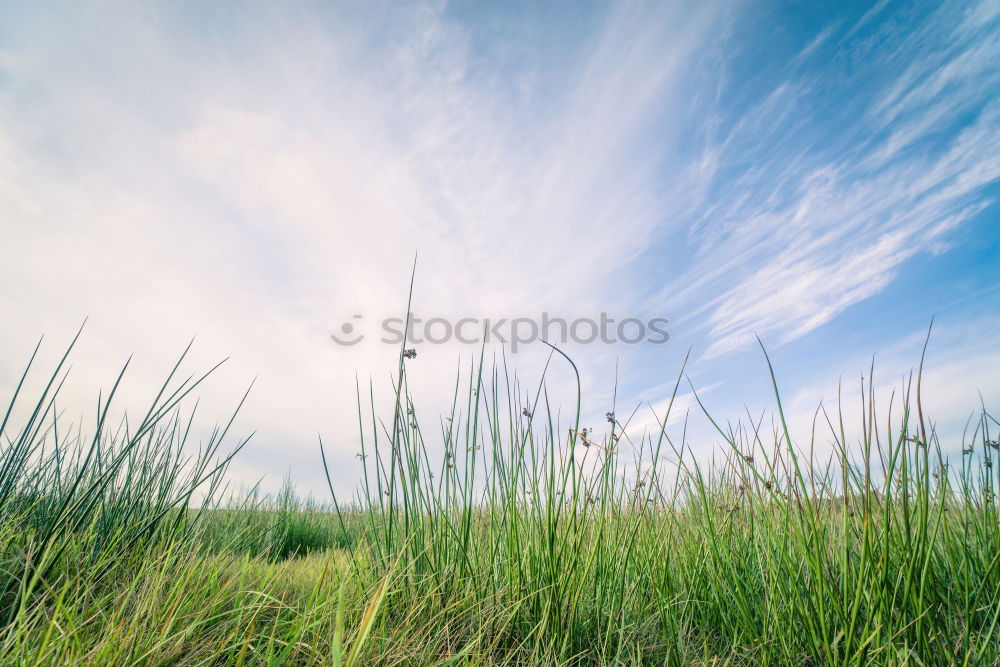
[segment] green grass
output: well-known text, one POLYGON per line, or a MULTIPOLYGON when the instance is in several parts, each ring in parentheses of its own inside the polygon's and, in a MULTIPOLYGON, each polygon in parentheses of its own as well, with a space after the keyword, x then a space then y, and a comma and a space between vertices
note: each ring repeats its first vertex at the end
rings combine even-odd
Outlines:
MULTIPOLYGON (((413 403, 401 354, 394 403, 383 410, 359 398, 359 491, 351 501, 320 505, 298 501, 289 485, 276 497, 229 494, 223 482, 226 466, 245 441, 228 441, 230 417, 205 442, 189 443, 193 393, 205 376, 179 379, 180 361, 141 418, 109 422, 118 383, 100 402, 93 433, 61 422, 55 400, 66 371, 64 358, 43 393, 28 399, 19 384, 0 430, 0 664, 308 665, 431 664, 998 664, 1000 657, 1000 537, 996 499, 996 419, 980 407, 962 443, 940 443, 920 398, 920 374, 888 405, 876 405, 872 387, 866 388, 863 434, 853 439, 836 411, 818 413, 816 433, 805 443, 790 438, 775 381, 774 421, 715 422, 720 446, 710 464, 692 454, 708 444, 687 441, 686 416, 657 414, 661 429, 641 437, 626 434, 611 405, 605 435, 582 434, 577 403, 572 424, 559 424, 544 384, 526 390, 502 367, 479 365, 456 381, 450 414, 422 423, 413 403), (970 447, 947 464, 940 452, 970 447), (831 443, 832 457, 815 454, 831 443)), ((552 364, 573 362, 553 352, 552 364)))

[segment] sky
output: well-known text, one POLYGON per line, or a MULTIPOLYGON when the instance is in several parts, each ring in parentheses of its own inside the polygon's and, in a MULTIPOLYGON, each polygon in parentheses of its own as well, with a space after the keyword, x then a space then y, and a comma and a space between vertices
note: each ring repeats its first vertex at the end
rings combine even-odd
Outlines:
MULTIPOLYGON (((605 410, 636 414, 632 429, 649 428, 668 399, 685 355, 690 354, 677 415, 693 406, 692 385, 713 415, 727 421, 775 407, 759 337, 770 354, 796 438, 806 438, 816 406, 834 403, 841 382, 849 418, 874 360, 878 395, 889 396, 917 364, 931 318, 935 318, 925 367, 924 398, 948 452, 958 452, 962 425, 980 401, 1000 407, 1000 2, 511 2, 352 3, 0 2, 0 360, 0 393, 6 403, 37 340, 44 335, 39 368, 50 368, 86 318, 60 408, 85 416, 131 354, 120 407, 134 410, 146 405, 190 339, 196 340, 185 368, 196 371, 228 359, 201 389, 203 428, 226 418, 252 381, 254 386, 233 431, 254 436, 230 469, 233 481, 274 490, 289 476, 303 493, 324 493, 316 436, 323 435, 337 492, 350 492, 358 478, 355 382, 374 385, 379 409, 391 411, 391 379, 400 348, 378 339, 379 321, 404 314, 413 270, 413 315, 457 320, 625 317, 669 319, 666 343, 566 343, 581 375, 584 417, 600 427, 605 410), (365 339, 347 347, 331 340, 346 323, 365 339)), ((450 399, 457 369, 469 370, 481 346, 454 341, 416 345, 418 358, 407 362, 417 404, 431 424, 450 399)), ((524 387, 540 381, 550 351, 538 341, 513 349, 493 340, 483 352, 516 368, 524 387)), ((552 400, 567 416, 577 392, 569 364, 553 361, 544 377, 552 400)), ((703 420, 691 430, 695 450, 708 455, 721 445, 703 420)))

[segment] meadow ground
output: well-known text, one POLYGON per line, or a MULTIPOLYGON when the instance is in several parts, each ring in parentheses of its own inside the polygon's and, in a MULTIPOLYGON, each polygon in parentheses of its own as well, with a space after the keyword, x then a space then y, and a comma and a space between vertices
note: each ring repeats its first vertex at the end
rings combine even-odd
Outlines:
POLYGON ((850 441, 836 413, 820 415, 834 454, 816 458, 813 443, 791 441, 775 383, 775 420, 717 427, 721 448, 711 465, 694 456, 680 424, 633 441, 612 411, 604 437, 556 424, 541 386, 529 393, 530 406, 503 369, 476 368, 456 388, 452 412, 426 432, 413 408, 401 354, 396 399, 380 421, 359 406, 360 484, 355 499, 320 505, 297 500, 291 488, 276 497, 232 496, 222 486, 227 463, 241 445, 226 446, 227 427, 218 429, 206 444, 189 445, 187 403, 201 380, 176 382, 173 373, 141 421, 107 423, 116 390, 105 395, 93 433, 62 425, 53 404, 66 366, 57 367, 43 395, 15 395, 0 427, 0 663, 62 665, 678 664, 987 665, 1000 662, 1000 531, 996 496, 996 419, 980 407, 962 443, 940 443, 919 401, 919 373, 892 406, 876 406, 869 387, 862 437, 850 441))

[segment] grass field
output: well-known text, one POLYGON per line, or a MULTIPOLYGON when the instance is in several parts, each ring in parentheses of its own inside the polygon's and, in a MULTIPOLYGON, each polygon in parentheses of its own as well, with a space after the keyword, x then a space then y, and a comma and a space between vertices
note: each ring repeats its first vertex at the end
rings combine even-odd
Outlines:
MULTIPOLYGON (((58 419, 54 401, 67 366, 62 363, 42 395, 15 394, 0 428, 0 664, 68 665, 640 664, 988 665, 1000 662, 1000 530, 996 497, 996 419, 978 408, 962 443, 939 441, 920 402, 919 372, 890 405, 878 405, 868 390, 862 437, 850 439, 837 413, 819 415, 823 434, 814 443, 791 441, 776 386, 773 423, 719 421, 714 464, 695 457, 678 415, 656 415, 665 427, 640 439, 622 430, 624 418, 611 413, 600 437, 573 422, 557 426, 543 386, 526 393, 508 380, 507 369, 476 367, 456 382, 451 414, 422 423, 413 409, 401 354, 395 404, 381 407, 359 400, 359 493, 321 507, 297 500, 290 488, 277 497, 234 496, 222 486, 227 463, 240 450, 223 425, 205 443, 188 443, 192 400, 201 378, 178 381, 176 368, 145 414, 110 423, 117 385, 104 395, 94 432, 83 433, 58 419), (832 443, 833 457, 815 455, 820 444, 832 443)), ((551 363, 573 363, 554 352, 551 363)))

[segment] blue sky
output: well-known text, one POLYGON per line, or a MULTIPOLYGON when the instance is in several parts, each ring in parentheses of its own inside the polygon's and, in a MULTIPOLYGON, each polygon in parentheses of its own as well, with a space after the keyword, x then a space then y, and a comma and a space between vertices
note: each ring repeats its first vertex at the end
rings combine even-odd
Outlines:
MULTIPOLYGON (((569 346, 585 381, 585 413, 599 420, 611 401, 617 365, 619 406, 661 405, 689 348, 691 378, 716 415, 735 418, 770 405, 768 377, 754 334, 771 350, 796 428, 807 428, 817 403, 835 396, 838 379, 855 389, 875 356, 879 391, 891 392, 915 363, 931 316, 937 317, 929 354, 928 397, 942 433, 955 434, 979 399, 1000 403, 1000 2, 945 3, 478 3, 99 3, 84 10, 73 3, 0 3, 0 227, 4 244, 1 383, 7 387, 42 332, 50 358, 89 315, 66 400, 82 414, 129 354, 136 354, 128 399, 140 403, 192 335, 197 335, 193 366, 231 357, 205 391, 204 413, 227 409, 253 377, 259 378, 240 425, 259 431, 234 468, 234 478, 276 485, 287 472, 305 489, 320 490, 314 435, 320 431, 333 450, 336 484, 349 489, 354 478, 354 376, 386 386, 395 351, 375 342, 339 349, 326 336, 360 312, 368 322, 403 310, 413 254, 419 252, 414 310, 425 316, 629 316, 670 318, 671 342, 656 346, 569 346)), ((412 379, 430 413, 445 401, 456 364, 470 359, 476 348, 453 344, 422 348, 412 379)), ((536 346, 512 356, 523 377, 537 379, 547 354, 536 346)), ((572 398, 567 369, 556 368, 548 380, 566 407, 572 398)), ((692 428, 703 453, 718 445, 709 431, 692 428)))

